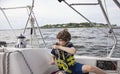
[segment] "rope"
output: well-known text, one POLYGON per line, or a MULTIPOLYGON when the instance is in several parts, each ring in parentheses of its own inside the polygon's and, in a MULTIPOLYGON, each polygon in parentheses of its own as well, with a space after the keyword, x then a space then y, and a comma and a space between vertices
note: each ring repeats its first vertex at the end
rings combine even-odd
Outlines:
MULTIPOLYGON (((28 6, 28 7, 30 11, 30 13, 29 13, 27 21, 25 27, 23 34, 25 34, 26 29, 29 21, 32 15, 32 13, 34 17, 37 25, 39 27, 39 26, 35 16, 33 10, 34 4, 34 0, 33 0, 32 5, 32 7, 28 6)), ((46 49, 46 44, 44 38, 40 29, 40 27, 39 30, 39 31, 42 38, 43 42, 45 46, 44 46, 46 49)), ((38 41, 39 46, 40 48, 40 45, 38 41)))
POLYGON ((120 2, 117 0, 113 0, 118 7, 120 8, 120 2))
MULTIPOLYGON (((108 24, 109 29, 110 27, 109 33, 112 34, 114 41, 114 45, 113 45, 111 50, 108 56, 108 57, 112 57, 111 56, 115 48, 117 43, 117 39, 111 25, 108 17, 106 13, 102 4, 101 0, 98 0, 98 2, 102 11, 106 21, 108 24)), ((88 20, 90 19, 88 19, 79 12, 65 1, 65 0, 62 1, 69 6, 71 8, 77 13, 89 22, 90 22, 91 25, 93 23, 90 21, 88 20)))
POLYGON ((7 73, 5 74, 9 74, 10 72, 10 54, 13 52, 8 52, 7 59, 7 73))
POLYGON ((18 51, 10 52, 4 52, 3 59, 3 63, 2 61, 3 65, 3 74, 9 74, 10 72, 10 55, 13 53, 17 52, 23 57, 24 61, 30 72, 30 74, 33 74, 33 72, 25 57, 23 53, 22 52, 17 50, 18 51))
POLYGON ((25 27, 23 34, 25 34, 26 28, 27 30, 27 26, 29 19, 29 12, 28 7, 30 10, 30 6, 27 6, 26 11, 27 9, 28 17, 25 27))
POLYGON ((6 74, 6 58, 7 52, 4 52, 3 57, 2 63, 3 65, 3 74, 6 74))
POLYGON ((16 7, 6 8, 2 8, 2 10, 14 9, 19 9, 26 8, 26 6, 22 6, 24 7, 16 7))
POLYGON ((20 53, 24 60, 24 61, 28 68, 30 72, 30 74, 34 74, 32 70, 25 57, 23 53, 22 52, 17 50, 16 52, 20 53))
POLYGON ((108 13, 107 6, 106 0, 104 0, 104 2, 106 14, 108 17, 108 13))
POLYGON ((24 35, 27 28, 28 23, 30 19, 32 13, 32 9, 34 9, 30 6, 27 7, 29 8, 30 12, 28 16, 27 22, 26 23, 25 28, 23 32, 24 35))
POLYGON ((32 14, 33 14, 35 20, 38 27, 39 32, 42 38, 43 42, 45 46, 44 46, 46 49, 46 43, 42 34, 42 32, 40 28, 36 18, 34 12, 32 10, 32 14))
POLYGON ((70 5, 69 6, 69 2, 68 4, 65 0, 62 1, 66 4, 77 13, 81 16, 86 20, 91 23, 89 24, 92 25, 93 25, 91 21, 82 14, 75 9, 75 8, 70 5))
MULTIPOLYGON (((30 32, 31 38, 31 46, 33 46, 32 43, 33 39, 35 38, 37 42, 34 43, 37 43, 39 46, 40 47, 39 41, 37 37, 36 31, 34 25, 34 21, 35 21, 33 17, 31 16, 30 22, 31 24, 31 34, 30 32), (33 33, 34 33, 34 34, 33 35, 33 33), (33 36, 34 36, 34 37, 33 38, 33 36)), ((35 40, 34 39, 34 41, 35 41, 35 40)))
MULTIPOLYGON (((28 14, 28 18, 25 26, 25 28, 23 33, 24 35, 27 28, 28 23, 32 16, 32 14, 35 19, 37 26, 39 27, 38 23, 33 12, 34 2, 34 0, 33 0, 32 5, 33 6, 28 6, 30 12, 28 12, 28 8, 27 11, 29 15, 28 14)), ((42 38, 43 42, 45 45, 46 48, 46 44, 44 38, 43 38, 41 30, 39 29, 40 34, 42 38)), ((37 41, 39 45, 40 48, 40 44, 38 39, 37 41)), ((34 31, 35 35, 37 34, 35 33, 34 31)), ((37 38, 36 37, 36 39, 37 39, 37 38)))
MULTIPOLYGON (((31 16, 29 17, 29 21, 31 17, 34 17, 34 19, 36 23, 40 34, 41 35, 42 39, 45 46, 44 46, 46 48, 46 43, 42 34, 42 31, 40 30, 40 28, 39 28, 39 24, 38 24, 37 20, 33 11, 31 11, 31 16)), ((27 24, 26 24, 24 32, 23 32, 24 35, 25 31, 27 27, 27 24)), ((39 42, 38 43, 40 48, 40 45, 39 42)), ((30 10, 30 6, 29 6, 29 10, 30 10)), ((27 8, 27 12, 29 13, 27 8)), ((38 40, 38 41, 40 41, 38 40)), ((28 21, 27 21, 28 22, 28 21)), ((35 32, 34 32, 35 33, 35 32)), ((36 35, 36 34, 35 34, 36 35)))
POLYGON ((16 37, 17 37, 11 24, 8 18, 7 17, 7 16, 3 9, 1 7, 1 10, 5 17, 12 31, 15 36, 16 37))
MULTIPOLYGON (((87 18, 78 11, 73 7, 71 6, 73 5, 71 5, 64 0, 63 0, 65 4, 66 4, 71 8, 77 13, 90 23, 91 26, 96 24, 93 23, 87 18)), ((106 34, 108 33, 106 33, 102 30, 98 28, 96 29, 99 29, 102 33, 106 34)), ((99 4, 99 3, 98 2, 98 4, 99 4)))
POLYGON ((28 22, 29 22, 31 14, 32 14, 32 12, 34 5, 34 0, 32 0, 32 6, 30 7, 29 5, 28 7, 30 11, 28 18, 26 23, 24 32, 22 33, 24 34, 26 30, 28 22))
MULTIPOLYGON (((109 50, 108 45, 109 47, 109 40, 108 42, 109 38, 108 40, 109 37, 110 39, 110 32, 107 36, 108 38, 107 38, 107 57, 109 54, 109 50)), ((109 18, 108 13, 106 0, 104 0, 105 11, 108 18, 109 18)))

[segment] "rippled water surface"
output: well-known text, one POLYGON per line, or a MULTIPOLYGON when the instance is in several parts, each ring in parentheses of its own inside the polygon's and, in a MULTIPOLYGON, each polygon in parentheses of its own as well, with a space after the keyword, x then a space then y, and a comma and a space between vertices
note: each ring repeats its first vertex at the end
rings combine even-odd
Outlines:
MULTIPOLYGON (((99 28, 70 28, 68 29, 72 36, 72 40, 71 41, 74 45, 76 48, 78 56, 79 55, 96 56, 103 56, 101 57, 107 56, 107 55, 110 51, 114 42, 111 34, 108 33, 108 30, 110 29, 102 28, 97 29, 99 28)), ((17 41, 16 35, 17 36, 21 33, 23 33, 23 30, 15 30, 14 33, 10 30, 1 30, 0 33, 0 41, 6 41, 8 45, 8 46, 13 47, 14 47, 17 41)), ((41 31, 43 35, 45 42, 47 46, 47 47, 51 49, 51 45, 56 42, 56 36, 59 31, 64 30, 60 28, 58 29, 59 28, 55 28, 53 29, 41 29, 41 31)), ((115 33, 115 34, 117 37, 117 45, 115 50, 112 56, 115 57, 120 57, 120 29, 114 29, 115 33)), ((44 44, 42 38, 40 34, 37 29, 36 33, 37 31, 37 36, 36 36, 39 40, 34 39, 34 42, 32 43, 37 43, 38 40, 39 42, 41 47, 44 47, 44 44)), ((29 47, 30 43, 30 30, 27 30, 25 34, 28 45, 29 47)))

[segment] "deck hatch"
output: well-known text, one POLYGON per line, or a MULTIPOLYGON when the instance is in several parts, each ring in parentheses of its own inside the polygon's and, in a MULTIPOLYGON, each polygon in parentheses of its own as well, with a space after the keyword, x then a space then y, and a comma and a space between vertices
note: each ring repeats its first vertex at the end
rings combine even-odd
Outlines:
POLYGON ((97 60, 96 62, 96 66, 104 70, 117 70, 117 61, 111 61, 101 60, 97 60))

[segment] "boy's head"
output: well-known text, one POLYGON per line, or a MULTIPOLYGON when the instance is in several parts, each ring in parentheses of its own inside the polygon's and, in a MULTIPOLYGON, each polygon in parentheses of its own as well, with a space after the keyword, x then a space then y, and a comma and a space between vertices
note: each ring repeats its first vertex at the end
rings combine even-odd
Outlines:
POLYGON ((57 38, 59 41, 60 43, 60 41, 64 43, 63 44, 66 42, 69 42, 71 39, 71 34, 67 31, 69 30, 65 29, 61 31, 57 34, 57 38))

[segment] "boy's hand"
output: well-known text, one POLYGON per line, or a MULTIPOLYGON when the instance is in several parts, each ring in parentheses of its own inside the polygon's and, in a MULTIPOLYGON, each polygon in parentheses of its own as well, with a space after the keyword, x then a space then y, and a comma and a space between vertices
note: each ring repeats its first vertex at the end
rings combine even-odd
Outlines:
POLYGON ((52 45, 52 48, 57 49, 58 49, 58 45, 52 45))

